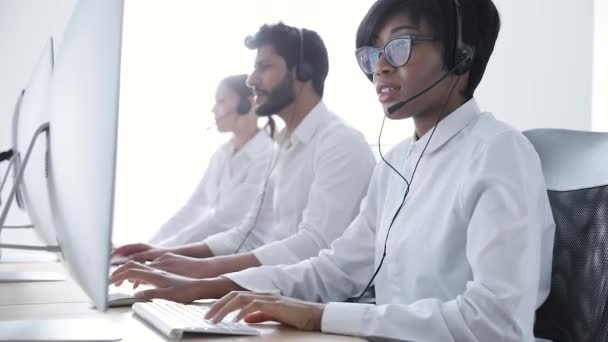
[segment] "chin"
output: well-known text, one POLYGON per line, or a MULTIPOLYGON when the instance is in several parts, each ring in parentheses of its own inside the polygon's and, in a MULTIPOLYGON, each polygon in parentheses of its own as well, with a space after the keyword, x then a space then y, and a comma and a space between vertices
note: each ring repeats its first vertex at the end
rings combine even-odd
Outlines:
POLYGON ((407 109, 403 108, 402 108, 391 114, 388 113, 388 108, 391 106, 383 106, 384 115, 389 119, 394 120, 398 120, 407 119, 412 117, 412 114, 407 109))

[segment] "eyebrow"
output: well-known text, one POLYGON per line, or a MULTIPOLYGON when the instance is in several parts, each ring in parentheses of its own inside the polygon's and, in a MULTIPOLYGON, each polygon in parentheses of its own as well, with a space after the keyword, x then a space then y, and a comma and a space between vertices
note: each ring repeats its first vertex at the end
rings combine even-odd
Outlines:
POLYGON ((391 34, 393 34, 403 30, 418 30, 418 28, 417 26, 405 25, 401 25, 396 27, 391 30, 391 34))
MULTIPOLYGON (((417 30, 420 28, 419 27, 411 25, 401 25, 394 28, 390 31, 390 34, 393 35, 400 31, 407 30, 417 30)), ((375 34, 371 37, 372 41, 372 44, 376 44, 377 40, 378 42, 379 36, 376 34, 375 34)))

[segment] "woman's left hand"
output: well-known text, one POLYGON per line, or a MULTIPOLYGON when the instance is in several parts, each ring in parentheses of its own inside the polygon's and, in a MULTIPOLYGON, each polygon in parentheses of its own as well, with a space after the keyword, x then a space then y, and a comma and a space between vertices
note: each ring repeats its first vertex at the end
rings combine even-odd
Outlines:
POLYGON ((321 331, 321 321, 325 304, 307 302, 272 294, 267 294, 255 293, 244 291, 233 291, 219 300, 214 304, 204 318, 212 320, 215 323, 220 322, 227 314, 240 309, 240 313, 236 316, 235 321, 243 319, 247 323, 259 323, 269 321, 276 321, 296 328, 301 330, 314 331, 321 331))

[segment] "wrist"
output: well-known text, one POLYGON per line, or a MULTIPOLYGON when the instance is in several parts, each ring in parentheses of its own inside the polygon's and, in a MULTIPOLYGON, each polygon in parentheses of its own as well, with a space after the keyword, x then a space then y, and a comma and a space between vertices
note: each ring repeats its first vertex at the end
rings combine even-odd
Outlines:
POLYGON ((197 288, 199 288, 201 292, 199 298, 218 299, 233 291, 241 291, 245 290, 229 279, 222 277, 217 277, 215 278, 203 279, 197 280, 198 283, 197 288))
POLYGON ((198 259, 196 263, 197 263, 196 268, 197 269, 196 274, 196 278, 203 279, 205 278, 210 279, 221 275, 221 265, 216 258, 206 258, 202 259, 198 259))
POLYGON ((312 327, 311 331, 321 331, 322 321, 323 315, 325 308, 326 304, 320 303, 310 303, 313 307, 312 327))

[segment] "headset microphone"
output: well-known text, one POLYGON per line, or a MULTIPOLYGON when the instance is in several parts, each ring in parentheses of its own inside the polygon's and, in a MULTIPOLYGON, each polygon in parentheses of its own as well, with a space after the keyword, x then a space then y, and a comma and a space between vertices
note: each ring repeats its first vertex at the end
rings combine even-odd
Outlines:
POLYGON ((388 115, 391 115, 400 109, 405 105, 426 93, 431 90, 435 87, 456 70, 466 63, 468 63, 468 57, 461 61, 450 70, 448 71, 441 77, 429 86, 406 100, 397 103, 387 108, 388 115))

